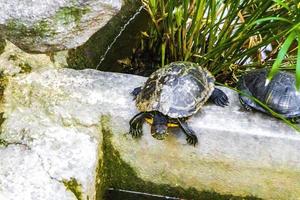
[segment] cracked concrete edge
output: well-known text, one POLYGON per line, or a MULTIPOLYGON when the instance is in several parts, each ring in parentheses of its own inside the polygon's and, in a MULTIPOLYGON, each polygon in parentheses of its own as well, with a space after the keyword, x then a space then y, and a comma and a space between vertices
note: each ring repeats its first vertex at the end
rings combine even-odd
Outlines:
MULTIPOLYGON (((61 118, 56 119, 51 111, 47 110, 45 105, 42 105, 40 112, 36 115, 40 118, 33 121, 30 118, 31 111, 26 109, 18 116, 10 115, 13 111, 6 107, 5 120, 2 128, 1 141, 2 147, 8 147, 12 145, 22 145, 38 156, 42 167, 50 179, 54 180, 62 185, 65 189, 65 190, 74 194, 73 199, 95 199, 96 172, 97 162, 100 158, 97 156, 101 155, 97 149, 101 142, 101 138, 96 131, 98 124, 89 124, 91 125, 81 124, 78 120, 74 118, 62 120, 61 118), (89 168, 86 173, 90 174, 79 177, 77 177, 81 170, 76 168, 72 174, 72 172, 63 174, 62 169, 55 169, 55 165, 59 165, 60 161, 50 158, 53 157, 62 157, 59 155, 72 152, 72 145, 60 140, 59 135, 55 135, 57 130, 70 138, 75 136, 74 142, 79 143, 75 140, 86 141, 85 145, 89 147, 83 155, 93 155, 89 162, 93 163, 92 165, 86 163, 89 168), (43 143, 50 143, 50 145, 57 145, 66 146, 60 153, 54 154, 48 153, 50 147, 43 143), (56 130, 53 132, 46 131, 47 127, 51 127, 56 130), (7 130, 9 129, 6 128, 11 125, 13 127, 18 127, 20 128, 7 130), (27 119, 32 126, 31 129, 27 127, 28 123, 26 123, 27 119), (60 124, 63 128, 59 128, 54 124, 60 124), (48 125, 39 124, 43 121, 48 125), (21 124, 25 125, 23 128, 19 126, 21 124), (42 127, 38 128, 39 125, 42 127)), ((29 104, 19 104, 20 107, 28 106, 35 103, 31 101, 31 97, 30 92, 25 94, 24 99, 28 98, 29 104)), ((62 168, 67 168, 67 165, 74 163, 72 160, 62 159, 66 164, 62 164, 62 168)), ((8 83, 8 88, 19 85, 12 81, 8 83)), ((82 146, 75 145, 74 150, 86 149, 82 146)), ((6 99, 13 101, 10 93, 6 93, 6 99)), ((2 159, 7 161, 9 166, 9 158, 2 157, 2 159)), ((36 199, 25 195, 24 199, 36 199)), ((13 171, 13 172, 16 177, 19 172, 17 170, 13 171)), ((9 199, 11 194, 15 193, 7 194, 6 199, 9 199)), ((5 188, 6 186, 0 184, 0 188, 5 188)), ((81 162, 81 169, 85 164, 81 162)), ((59 199, 69 199, 67 198, 56 198, 59 199)), ((75 160, 80 158, 75 156, 75 160)), ((38 191, 33 191, 34 193, 38 193, 38 191)), ((47 197, 43 197, 42 199, 47 199, 47 197)), ((18 185, 18 183, 10 183, 14 184, 18 185)), ((35 185, 39 183, 31 183, 35 185)), ((26 76, 25 74, 20 76, 26 76)), ((2 172, 4 171, 0 168, 2 172)))
MULTIPOLYGON (((55 199, 74 200, 95 199, 96 191, 95 192, 96 176, 96 169, 91 168, 86 171, 91 176, 77 177, 75 173, 67 174, 69 173, 62 174, 62 172, 55 172, 55 166, 50 166, 54 164, 57 165, 55 161, 51 164, 51 157, 39 149, 39 145, 29 142, 24 141, 24 143, 20 142, 6 142, 6 144, 0 146, 1 161, 0 172, 0 179, 7 180, 6 172, 16 181, 12 182, 8 182, 4 183, 0 181, 0 196, 4 197, 9 200, 14 198, 18 193, 20 199, 29 200, 38 200, 55 199), (32 160, 32 157, 38 157, 39 165, 30 166, 32 165, 23 164, 22 159, 32 160), (22 162, 19 166, 21 167, 15 168, 12 166, 12 162, 22 162), (26 184, 20 180, 20 174, 27 177, 26 180, 26 184), (34 178, 38 172, 39 174, 42 168, 44 175, 40 175, 38 178, 34 178), (19 155, 23 153, 23 151, 29 152, 27 156, 19 155), (39 195, 36 197, 26 194, 29 193, 33 193, 39 195), (17 154, 11 150, 14 147, 18 153, 17 154), (7 155, 2 153, 6 151, 12 154, 7 155), (9 190, 10 187, 13 190, 6 192, 1 191, 9 190), (52 196, 56 192, 62 194, 52 196), (74 195, 63 194, 61 193, 71 193, 74 195), (57 182, 53 187, 53 181, 57 182), (45 184, 41 184, 41 182, 48 182, 45 184), (61 185, 59 190, 57 184, 61 185), (44 190, 48 192, 44 195, 44 190), (81 181, 84 179, 90 179, 88 180, 81 181)), ((71 163, 67 159, 66 164, 71 163)), ((88 153, 97 153, 92 151, 88 153)), ((96 158, 97 161, 100 158, 96 158)), ((63 151, 67 153, 69 152, 63 151)))
POLYGON ((43 167, 41 159, 37 153, 33 151, 25 145, 13 144, 9 144, 6 148, 0 147, 0 153, 2 158, 0 162, 0 174, 1 178, 0 182, 1 190, 0 195, 0 199, 10 200, 19 199, 59 199, 74 200, 74 194, 71 192, 66 190, 63 184, 52 177, 48 175, 50 174, 43 167))
MULTIPOLYGON (((2 139, 1 140, 0 148, 0 152, 6 148, 8 148, 8 149, 13 146, 18 147, 20 147, 20 149, 25 151, 29 151, 36 155, 39 159, 40 163, 40 165, 44 171, 48 176, 50 179, 64 186, 67 192, 70 192, 74 194, 74 199, 81 200, 85 199, 90 200, 95 199, 95 192, 96 192, 93 187, 92 191, 92 195, 88 193, 83 194, 81 183, 76 180, 76 178, 72 177, 68 180, 69 179, 60 179, 51 175, 51 174, 44 164, 44 160, 43 156, 38 153, 39 152, 34 150, 29 146, 31 145, 23 141, 17 142, 8 142, 2 139), (83 195, 86 195, 86 198, 83 197, 83 195)), ((2 196, 3 197, 8 200, 8 199, 13 197, 8 196, 10 195, 6 196, 0 192, 0 200, 2 196)), ((2 157, 2 159, 7 161, 6 157, 2 157)), ((27 196, 22 197, 25 199, 30 198, 27 196)), ((0 166, 0 177, 2 172, 0 166)), ((0 186, 2 185, 3 186, 0 180, 0 186)), ((37 191, 31 191, 34 193, 37 191)), ((100 149, 102 148, 99 144, 100 149)), ((102 154, 101 150, 99 153, 102 154)))

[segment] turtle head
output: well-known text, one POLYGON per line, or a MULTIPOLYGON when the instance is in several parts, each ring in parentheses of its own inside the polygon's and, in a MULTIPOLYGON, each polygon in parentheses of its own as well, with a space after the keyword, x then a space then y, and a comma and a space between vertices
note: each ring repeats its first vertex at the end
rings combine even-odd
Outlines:
POLYGON ((151 130, 151 135, 155 138, 159 140, 161 140, 165 139, 168 134, 167 131, 167 125, 159 124, 157 125, 152 125, 151 130))
POLYGON ((159 140, 161 140, 165 139, 168 134, 167 132, 168 126, 168 117, 158 112, 155 112, 153 116, 153 123, 151 127, 151 135, 155 138, 159 140))

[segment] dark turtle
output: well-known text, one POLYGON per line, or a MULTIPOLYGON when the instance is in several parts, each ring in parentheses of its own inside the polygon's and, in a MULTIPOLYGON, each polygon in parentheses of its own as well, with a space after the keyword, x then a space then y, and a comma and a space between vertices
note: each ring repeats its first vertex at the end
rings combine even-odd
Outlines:
POLYGON ((130 134, 135 137, 140 137, 142 134, 142 125, 145 120, 151 124, 151 132, 152 136, 158 139, 164 139, 167 134, 167 127, 180 127, 186 135, 188 143, 194 145, 197 143, 197 138, 192 129, 188 125, 186 121, 189 117, 197 112, 208 99, 211 99, 215 104, 223 107, 228 104, 228 98, 224 92, 214 87, 214 78, 209 71, 194 63, 188 62, 174 62, 152 73, 145 83, 143 87, 135 88, 132 93, 135 97, 137 107, 141 112, 134 116, 130 121, 130 134))
POLYGON ((296 92, 295 83, 295 76, 290 73, 282 71, 278 72, 271 80, 267 85, 266 81, 269 70, 267 69, 260 69, 252 71, 241 77, 238 84, 238 90, 247 95, 240 94, 239 98, 242 105, 248 110, 254 109, 265 113, 270 114, 270 113, 250 98, 247 96, 252 96, 259 100, 265 104, 274 111, 282 115, 287 118, 294 119, 298 118, 300 115, 300 94, 296 92))

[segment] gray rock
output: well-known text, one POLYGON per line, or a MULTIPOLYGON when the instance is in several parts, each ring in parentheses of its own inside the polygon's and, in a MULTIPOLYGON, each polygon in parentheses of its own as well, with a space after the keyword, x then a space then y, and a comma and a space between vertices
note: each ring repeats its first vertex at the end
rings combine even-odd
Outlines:
POLYGON ((21 74, 10 78, 4 94, 4 122, 2 126, 1 142, 6 145, 1 148, 0 175, 0 198, 11 199, 16 196, 25 199, 75 199, 78 195, 84 199, 94 199, 96 195, 100 200, 103 188, 112 187, 168 195, 176 195, 191 199, 199 199, 202 191, 208 191, 210 195, 219 195, 252 196, 268 199, 297 199, 300 195, 300 135, 279 120, 263 114, 247 112, 240 106, 236 93, 226 88, 222 88, 230 98, 230 106, 223 108, 207 103, 200 112, 190 119, 190 124, 198 136, 199 144, 195 147, 187 144, 181 131, 175 130, 163 141, 154 139, 149 132, 149 124, 144 124, 144 136, 140 139, 133 139, 128 133, 128 120, 138 112, 129 93, 145 81, 144 77, 91 70, 76 71, 69 69, 40 69, 27 74, 21 74), (48 194, 61 195, 52 197, 48 194))
MULTIPOLYGON (((22 0, 2 0, 0 3, 1 10, 0 17, 0 34, 24 50, 32 52, 43 52, 74 48, 84 43, 94 33, 102 27, 114 16, 118 13, 124 3, 122 0, 76 0, 50 0, 44 1, 22 0)), ((133 2, 127 1, 128 4, 133 2)))
POLYGON ((32 70, 38 69, 43 67, 46 66, 49 68, 58 68, 63 67, 67 65, 66 59, 67 55, 66 57, 67 52, 65 51, 56 52, 53 57, 53 59, 49 56, 45 54, 30 54, 25 52, 18 48, 10 42, 8 40, 2 54, 0 54, 0 73, 5 75, 8 76, 13 76, 19 73, 28 73, 32 70))

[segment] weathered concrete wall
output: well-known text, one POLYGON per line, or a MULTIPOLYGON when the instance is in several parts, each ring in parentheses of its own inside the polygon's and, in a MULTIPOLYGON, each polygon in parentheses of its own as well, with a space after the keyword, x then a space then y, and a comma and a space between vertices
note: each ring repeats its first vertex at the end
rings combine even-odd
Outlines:
POLYGON ((195 147, 186 144, 185 138, 181 131, 176 130, 164 141, 155 140, 149 133, 149 126, 145 124, 143 138, 134 140, 128 133, 128 122, 137 112, 129 91, 145 82, 144 77, 91 70, 76 71, 69 69, 40 69, 9 78, 4 94, 3 116, 5 120, 2 125, 1 141, 0 186, 0 196, 4 199, 88 199, 94 199, 97 185, 99 200, 105 187, 114 187, 196 199, 201 195, 213 199, 222 198, 229 199, 231 195, 243 197, 254 197, 268 199, 297 199, 300 195, 300 135, 278 120, 259 113, 247 113, 239 104, 236 93, 224 88, 230 99, 230 105, 224 109, 209 103, 195 116, 191 118, 190 124, 198 136, 199 144, 195 147))

